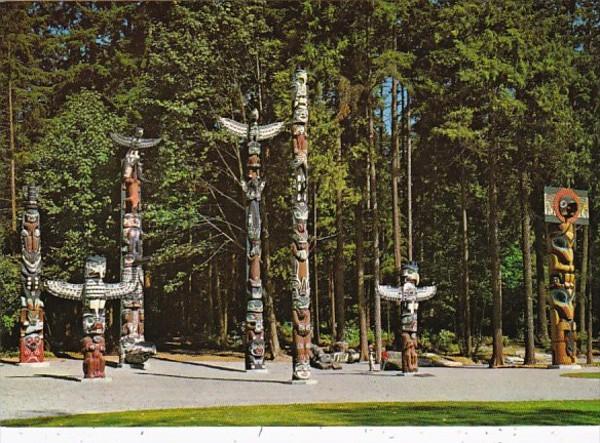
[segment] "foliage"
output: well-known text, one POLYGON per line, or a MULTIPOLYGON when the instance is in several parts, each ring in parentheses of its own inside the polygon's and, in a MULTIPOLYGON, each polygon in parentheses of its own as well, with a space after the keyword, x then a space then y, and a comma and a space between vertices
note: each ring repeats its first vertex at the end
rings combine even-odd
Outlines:
MULTIPOLYGON (((311 286, 318 286, 319 310, 323 333, 330 333, 334 314, 330 293, 344 294, 345 337, 353 347, 358 343, 357 223, 362 216, 369 342, 374 329, 374 225, 380 225, 381 283, 395 284, 391 183, 395 174, 400 186, 400 247, 403 263, 408 257, 407 139, 406 122, 410 97, 412 160, 413 255, 420 263, 423 284, 436 283, 439 294, 418 308, 423 345, 453 350, 462 333, 462 222, 462 209, 467 213, 472 334, 475 339, 492 335, 492 310, 502 308, 503 335, 520 339, 525 327, 519 176, 528 172, 533 222, 540 217, 542 185, 569 186, 590 191, 592 270, 600 267, 599 174, 600 151, 598 34, 600 14, 594 2, 376 0, 372 2, 228 0, 213 2, 3 3, 0 7, 0 241, 0 295, 1 335, 7 336, 18 308, 18 235, 11 227, 13 193, 20 209, 22 186, 33 181, 41 185, 42 241, 45 276, 78 281, 85 256, 96 252, 109 257, 109 279, 118 279, 120 160, 124 153, 107 138, 111 130, 130 134, 135 126, 144 126, 146 136, 163 138, 159 146, 144 152, 144 253, 152 258, 146 267, 150 286, 146 291, 147 336, 151 341, 237 335, 245 318, 245 199, 240 186, 246 156, 238 143, 216 126, 218 115, 246 122, 251 107, 261 108, 261 123, 290 120, 290 75, 299 64, 309 73, 309 230, 312 238, 316 208, 318 242, 311 261, 311 286), (391 93, 392 76, 400 82, 397 113, 401 151, 400 170, 392 170, 391 93), (489 215, 488 192, 492 153, 499 191, 497 212, 489 215), (492 261, 501 260, 502 307, 492 297, 492 261), (498 218, 498 257, 490 257, 488 216, 498 218), (342 288, 330 286, 336 266, 343 261, 342 288), (378 180, 366 183, 370 160, 375 164, 378 180), (378 220, 375 214, 370 185, 377 189, 378 220), (11 163, 15 163, 15 187, 11 181, 11 163), (343 247, 336 251, 336 239, 343 238, 343 247), (15 145, 11 145, 11 119, 15 145)), ((286 133, 264 144, 263 172, 268 184, 263 196, 264 222, 263 279, 275 309, 270 324, 287 341, 290 316, 290 136, 286 133)), ((56 311, 72 318, 76 314, 49 300, 47 324, 61 343, 67 330, 56 311)), ((400 322, 392 311, 388 347, 400 322)), ((595 271, 591 287, 596 307, 600 281, 595 271)), ((15 350, 15 335, 0 345, 15 350)))

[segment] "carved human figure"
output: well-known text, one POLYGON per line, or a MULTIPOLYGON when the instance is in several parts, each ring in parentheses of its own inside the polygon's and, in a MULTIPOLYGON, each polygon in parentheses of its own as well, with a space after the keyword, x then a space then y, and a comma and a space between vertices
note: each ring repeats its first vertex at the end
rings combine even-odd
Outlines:
POLYGON ((402 362, 402 372, 409 373, 418 371, 418 362, 417 349, 418 347, 417 336, 418 319, 417 314, 420 302, 430 299, 436 294, 436 286, 417 287, 420 280, 418 264, 415 261, 402 266, 402 276, 403 284, 401 288, 379 285, 378 290, 382 298, 393 302, 400 303, 401 309, 401 320, 402 362))
POLYGON ((53 295, 58 297, 82 302, 83 310, 82 328, 84 337, 81 342, 84 359, 83 369, 85 378, 105 378, 104 365, 104 356, 105 348, 104 335, 106 322, 105 317, 105 306, 107 301, 121 298, 135 291, 137 285, 137 281, 131 281, 109 284, 103 281, 106 271, 106 261, 104 257, 96 256, 89 256, 86 261, 83 284, 73 284, 60 281, 48 280, 44 282, 45 289, 53 295))
POLYGON ((161 138, 149 139, 142 138, 144 133, 143 129, 138 127, 132 137, 113 133, 110 137, 118 144, 128 148, 123 160, 122 189, 122 207, 123 215, 122 236, 125 247, 125 253, 121 261, 121 275, 122 281, 135 281, 137 285, 135 290, 121 299, 121 334, 119 350, 119 367, 126 363, 142 367, 149 358, 157 352, 154 345, 145 341, 144 332, 144 271, 141 263, 143 259, 142 198, 142 186, 143 175, 141 154, 140 150, 157 146, 161 138))
POLYGON ((219 118, 220 122, 225 129, 246 141, 247 155, 245 178, 242 182, 242 189, 246 196, 246 219, 247 239, 246 243, 247 269, 246 299, 247 305, 244 338, 245 336, 245 364, 246 370, 260 370, 265 368, 264 360, 265 348, 263 321, 262 285, 260 268, 261 258, 261 221, 260 202, 265 183, 261 176, 261 141, 272 138, 284 129, 284 123, 278 123, 263 125, 258 125, 259 115, 258 110, 254 109, 251 113, 251 123, 247 125, 225 118, 219 118))
POLYGON ((312 331, 310 311, 309 249, 307 224, 308 216, 308 197, 307 193, 308 175, 307 163, 308 157, 307 125, 308 119, 307 74, 305 70, 296 70, 293 81, 292 120, 292 148, 293 154, 291 165, 293 182, 292 221, 292 231, 291 257, 292 273, 290 281, 292 297, 292 315, 294 350, 293 355, 293 369, 292 378, 296 380, 306 380, 310 378, 311 338, 312 331))
POLYGON ((20 338, 19 343, 20 363, 40 363, 44 361, 44 340, 43 336, 44 320, 44 304, 41 298, 41 272, 42 268, 40 218, 37 201, 38 195, 38 188, 34 186, 28 186, 26 192, 25 211, 22 216, 21 233, 21 281, 22 287, 20 319, 20 338))

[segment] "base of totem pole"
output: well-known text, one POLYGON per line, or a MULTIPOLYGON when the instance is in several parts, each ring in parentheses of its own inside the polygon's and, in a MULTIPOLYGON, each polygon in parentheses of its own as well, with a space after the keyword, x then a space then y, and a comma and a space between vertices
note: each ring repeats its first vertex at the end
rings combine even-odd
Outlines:
POLYGON ((110 377, 98 377, 94 378, 80 378, 79 381, 83 383, 107 383, 112 382, 112 378, 110 377))
POLYGON ((38 368, 49 367, 51 363, 47 362, 33 362, 31 363, 17 363, 17 365, 23 367, 38 368))
POLYGON ((582 366, 578 364, 567 365, 563 365, 559 364, 560 365, 556 365, 552 364, 554 365, 550 365, 546 368, 550 369, 569 370, 577 370, 582 369, 582 366))
POLYGON ((294 385, 314 385, 318 384, 318 381, 314 379, 300 380, 299 379, 297 380, 293 379, 288 382, 288 383, 294 385))
POLYGON ((263 369, 246 369, 246 373, 251 374, 268 374, 269 372, 269 370, 265 368, 263 369))
POLYGON ((122 369, 137 370, 146 370, 150 368, 150 364, 147 362, 143 363, 124 363, 117 366, 117 367, 122 369))

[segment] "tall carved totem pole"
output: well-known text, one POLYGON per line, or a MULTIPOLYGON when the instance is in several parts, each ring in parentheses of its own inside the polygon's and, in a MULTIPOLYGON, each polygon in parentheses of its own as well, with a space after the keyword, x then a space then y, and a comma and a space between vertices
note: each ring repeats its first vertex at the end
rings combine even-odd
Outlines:
POLYGON ((292 127, 293 159, 291 164, 293 171, 293 209, 292 213, 293 223, 292 263, 291 286, 292 293, 293 349, 293 370, 292 379, 297 380, 308 380, 310 375, 311 322, 310 307, 309 248, 307 222, 308 216, 308 166, 307 162, 308 150, 307 132, 308 114, 307 85, 307 72, 300 69, 295 72, 293 83, 293 118, 292 127))
POLYGON ((589 224, 589 210, 587 193, 566 188, 557 188, 545 187, 545 221, 551 224, 548 233, 549 259, 549 297, 552 308, 551 317, 551 330, 553 365, 573 365, 577 362, 575 345, 576 335, 576 326, 574 320, 575 270, 574 262, 575 224, 589 224))
POLYGON ((416 262, 411 262, 402 266, 402 274, 403 286, 399 288, 391 286, 378 286, 378 291, 382 298, 388 300, 400 303, 401 307, 401 328, 402 350, 402 373, 412 373, 418 371, 418 358, 417 354, 418 342, 417 338, 418 322, 418 308, 420 302, 431 299, 436 293, 436 286, 429 286, 417 288, 420 279, 418 266, 416 262))
POLYGON ((22 289, 20 319, 20 341, 19 345, 20 353, 20 363, 24 364, 35 363, 42 363, 44 359, 44 340, 43 336, 44 314, 44 305, 40 297, 42 288, 41 279, 42 262, 41 257, 41 243, 40 216, 37 203, 38 189, 34 186, 28 186, 26 194, 25 211, 22 218, 21 236, 22 250, 22 258, 21 273, 22 289))
POLYGON ((246 289, 247 307, 245 326, 245 370, 261 370, 265 369, 264 357, 265 351, 262 292, 261 269, 261 219, 260 204, 262 192, 265 186, 265 182, 261 177, 261 148, 260 141, 269 139, 275 136, 283 130, 285 124, 281 122, 260 126, 258 125, 259 115, 258 110, 254 109, 251 114, 252 122, 248 125, 225 118, 218 119, 223 127, 233 134, 246 140, 247 151, 246 176, 242 183, 242 188, 246 195, 246 217, 247 239, 246 245, 247 257, 246 277, 247 285, 246 289))
POLYGON ((135 135, 131 137, 113 133, 109 135, 117 145, 126 147, 127 151, 122 163, 121 212, 123 246, 121 260, 121 278, 123 282, 137 281, 134 291, 121 298, 121 334, 119 350, 119 365, 126 363, 132 365, 143 366, 148 359, 157 352, 154 345, 145 341, 144 332, 144 271, 142 266, 143 256, 142 205, 142 163, 139 149, 149 148, 157 145, 162 139, 143 139, 143 128, 136 128, 135 135))

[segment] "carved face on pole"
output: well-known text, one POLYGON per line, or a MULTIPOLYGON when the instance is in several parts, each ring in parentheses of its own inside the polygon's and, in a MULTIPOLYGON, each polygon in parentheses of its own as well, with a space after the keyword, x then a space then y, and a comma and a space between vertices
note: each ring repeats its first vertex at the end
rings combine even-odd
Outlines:
POLYGON ((106 261, 105 257, 99 256, 91 256, 87 258, 85 265, 85 279, 104 279, 106 272, 106 261))

